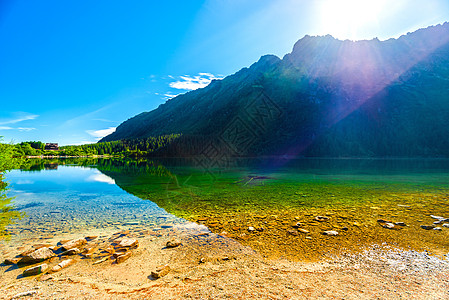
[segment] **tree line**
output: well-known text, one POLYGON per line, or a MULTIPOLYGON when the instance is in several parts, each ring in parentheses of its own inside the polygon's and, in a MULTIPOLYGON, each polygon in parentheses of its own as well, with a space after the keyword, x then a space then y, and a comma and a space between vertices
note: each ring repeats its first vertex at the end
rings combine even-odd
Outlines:
POLYGON ((11 157, 17 158, 31 156, 93 156, 98 155, 113 156, 136 157, 143 157, 150 156, 159 150, 165 147, 181 136, 180 134, 172 134, 168 135, 165 135, 140 139, 127 139, 116 141, 95 143, 95 144, 74 145, 64 146, 60 147, 58 151, 52 150, 45 150, 45 143, 38 141, 29 141, 16 144, 0 144, 4 147, 7 148, 11 155, 11 157))

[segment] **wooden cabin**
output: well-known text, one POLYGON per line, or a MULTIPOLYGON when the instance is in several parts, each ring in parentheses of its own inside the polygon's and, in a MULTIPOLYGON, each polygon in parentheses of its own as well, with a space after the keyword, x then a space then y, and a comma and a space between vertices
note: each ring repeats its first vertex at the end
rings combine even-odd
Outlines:
POLYGON ((59 151, 57 150, 59 150, 58 143, 46 143, 45 146, 45 150, 59 151))

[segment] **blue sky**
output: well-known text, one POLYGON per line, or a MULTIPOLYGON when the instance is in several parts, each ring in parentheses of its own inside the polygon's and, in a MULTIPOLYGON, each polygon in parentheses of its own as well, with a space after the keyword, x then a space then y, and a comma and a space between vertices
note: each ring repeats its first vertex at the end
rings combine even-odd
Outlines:
POLYGON ((224 77, 252 64, 265 54, 274 54, 282 57, 291 50, 295 42, 306 34, 317 35, 331 34, 340 39, 371 39, 375 37, 384 40, 424 27, 449 21, 449 1, 445 0, 306 0, 278 0, 142 1, 43 1, 2 0, 0 4, 0 134, 5 142, 35 140, 58 143, 62 145, 95 142, 127 119, 143 111, 150 111, 174 95, 207 85, 211 79, 224 77))

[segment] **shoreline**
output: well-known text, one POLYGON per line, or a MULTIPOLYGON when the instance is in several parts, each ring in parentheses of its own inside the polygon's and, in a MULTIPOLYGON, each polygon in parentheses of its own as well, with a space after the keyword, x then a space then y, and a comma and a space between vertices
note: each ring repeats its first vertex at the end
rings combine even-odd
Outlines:
MULTIPOLYGON (((285 259, 266 259, 249 247, 244 246, 235 240, 202 230, 192 230, 177 226, 155 230, 125 232, 126 237, 138 239, 139 246, 131 250, 132 256, 123 262, 117 264, 112 259, 93 266, 94 259, 88 259, 80 255, 73 257, 77 263, 54 273, 22 278, 22 269, 1 264, 0 289, 5 291, 0 299, 11 299, 22 293, 27 294, 33 299, 203 299, 257 299, 380 299, 412 299, 441 299, 448 296, 449 278, 447 273, 448 261, 420 252, 392 248, 387 245, 367 245, 358 254, 344 254, 324 257, 318 262, 296 262, 285 259), (171 268, 168 274, 157 279, 151 277, 151 273, 160 265, 167 265, 171 268), (172 248, 167 248, 167 240, 179 239, 182 245, 172 248)), ((87 245, 100 244, 111 239, 115 235, 108 232, 87 243, 87 245)), ((60 257, 50 260, 49 265, 54 266, 67 257, 60 257)))

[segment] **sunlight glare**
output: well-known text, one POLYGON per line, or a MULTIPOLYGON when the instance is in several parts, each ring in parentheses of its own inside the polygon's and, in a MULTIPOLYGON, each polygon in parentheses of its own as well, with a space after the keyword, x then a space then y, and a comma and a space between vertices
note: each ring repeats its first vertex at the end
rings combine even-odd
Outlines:
POLYGON ((325 0, 320 8, 320 15, 322 27, 321 31, 324 34, 330 34, 336 38, 354 40, 363 38, 365 32, 370 28, 377 25, 386 4, 386 0, 325 0))

